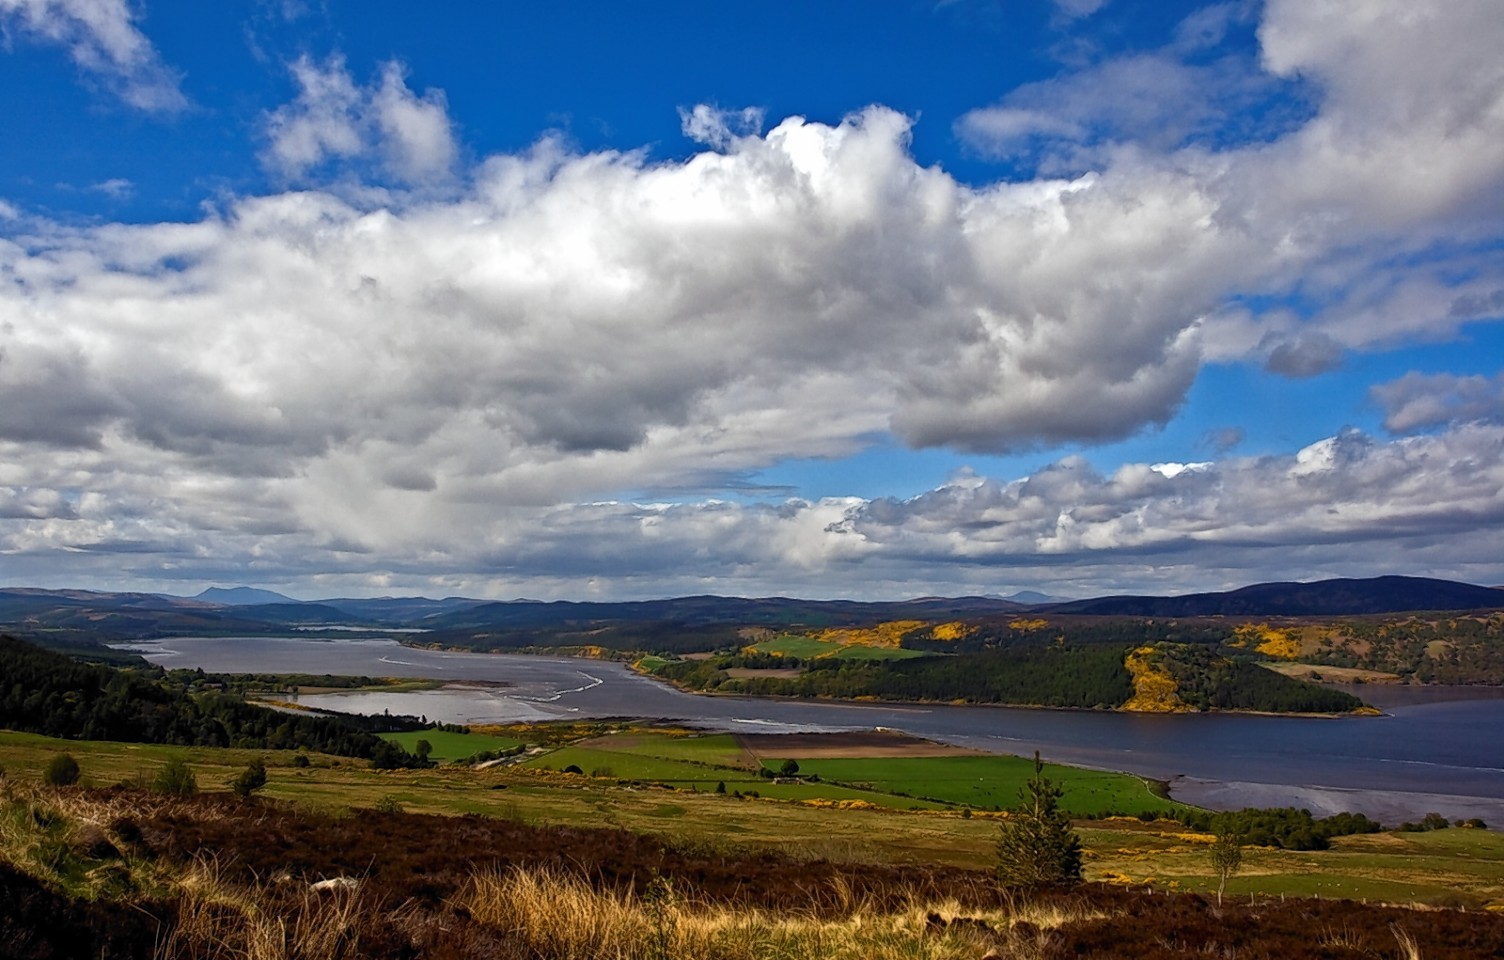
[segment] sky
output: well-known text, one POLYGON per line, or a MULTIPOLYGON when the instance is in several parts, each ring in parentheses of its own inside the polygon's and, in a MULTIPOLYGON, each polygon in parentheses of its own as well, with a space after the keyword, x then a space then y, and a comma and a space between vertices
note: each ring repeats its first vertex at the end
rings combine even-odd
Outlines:
POLYGON ((1061 597, 1228 589, 1254 582, 1406 574, 1504 585, 1504 30, 1497 0, 890 0, 417 4, 387 0, 0 0, 0 585, 174 593, 245 583, 302 598, 396 595, 613 600, 696 594, 872 599, 1039 591, 1061 597))

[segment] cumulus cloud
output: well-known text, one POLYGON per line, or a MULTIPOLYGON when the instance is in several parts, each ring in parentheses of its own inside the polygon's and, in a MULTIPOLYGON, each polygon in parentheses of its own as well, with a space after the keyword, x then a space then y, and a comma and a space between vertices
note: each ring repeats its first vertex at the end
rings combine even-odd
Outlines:
POLYGON ((163 64, 155 48, 135 24, 136 17, 126 0, 0 0, 0 23, 37 42, 64 46, 78 67, 102 81, 130 106, 152 112, 175 112, 189 105, 180 89, 177 77, 163 64))
POLYGON ((407 87, 402 66, 394 61, 383 65, 379 80, 367 88, 355 84, 342 57, 335 56, 321 64, 304 55, 290 67, 300 91, 294 100, 267 115, 266 131, 269 144, 262 158, 270 168, 291 179, 300 179, 329 161, 353 159, 373 150, 378 152, 388 173, 409 184, 419 184, 443 178, 451 172, 457 156, 457 148, 443 93, 429 90, 420 97, 407 87))
MULTIPOLYGON (((233 199, 195 223, 88 226, 9 221, 0 252, 0 485, 70 509, 5 522, 0 550, 38 562, 65 552, 140 557, 156 571, 203 571, 204 557, 293 578, 324 571, 332 584, 393 578, 459 590, 467 571, 492 571, 486 593, 540 568, 539 585, 650 570, 661 593, 696 583, 694 569, 721 582, 863 585, 921 584, 934 563, 982 579, 998 565, 1064 564, 1085 572, 1100 558, 1208 555, 1228 570, 1290 548, 1323 562, 1362 555, 1342 545, 1382 534, 1431 550, 1425 531, 1496 530, 1498 429, 1484 424, 1388 444, 1349 434, 1285 458, 1129 466, 1104 477, 1070 459, 1018 482, 965 478, 914 501, 637 504, 623 490, 713 488, 787 458, 843 457, 888 434, 911 445, 1000 452, 1118 439, 1172 417, 1206 358, 1255 360, 1289 376, 1317 374, 1345 351, 1441 335, 1497 309, 1504 199, 1504 84, 1494 51, 1504 25, 1477 3, 1404 4, 1377 20, 1345 7, 1276 1, 1264 7, 1264 67, 1318 86, 1317 112, 1270 141, 1206 144, 1184 135, 1096 151, 1089 171, 973 186, 913 160, 909 117, 875 106, 834 123, 689 108, 681 123, 704 148, 683 160, 652 162, 645 152, 576 153, 552 138, 460 171, 443 194, 308 190, 233 199), (1449 49, 1446 61, 1375 70, 1413 34, 1415 50, 1449 49), (1454 88, 1434 116, 1416 107, 1443 87, 1454 88)), ((361 86, 340 60, 295 63, 299 98, 268 117, 267 163, 293 180, 371 158, 408 183, 444 176, 460 162, 441 94, 414 95, 395 64, 361 86)), ((1431 422, 1398 393, 1383 402, 1400 430, 1431 422)), ((1177 70, 1127 60, 1121 66, 1181 91, 1177 70)), ((1138 138, 1164 111, 1155 103, 1112 137, 1138 138)), ((1178 43, 1212 43, 1216 24, 1201 24, 1178 43)))
POLYGON ((1473 577, 1497 577, 1497 563, 1488 553, 1504 522, 1504 431, 1496 425, 1471 425, 1435 436, 1382 443, 1352 431, 1313 444, 1288 457, 1238 458, 1202 464, 1126 465, 1105 476, 1080 458, 1067 458, 1027 478, 1009 482, 971 477, 908 500, 875 500, 850 512, 844 529, 863 538, 875 555, 898 549, 916 560, 1009 568, 1046 563, 1052 576, 1076 576, 1063 568, 1099 569, 1114 562, 1131 578, 1131 558, 1141 555, 1181 576, 1197 565, 1204 570, 1190 581, 1211 586, 1280 576, 1295 555, 1303 571, 1359 569, 1371 572, 1431 569, 1447 543, 1458 551, 1447 573, 1466 578, 1469 567, 1488 571, 1473 577), (1376 565, 1365 543, 1387 540, 1385 561, 1376 565))
POLYGON ((721 110, 706 104, 699 104, 690 109, 680 108, 681 128, 684 135, 695 142, 719 149, 727 149, 737 138, 758 134, 762 131, 765 115, 761 109, 749 107, 738 111, 721 110))
POLYGON ((1103 183, 1161 178, 1164 190, 1201 198, 1199 239, 1232 258, 1215 266, 1229 287, 1263 295, 1258 301, 1229 299, 1208 313, 1200 334, 1208 359, 1268 359, 1267 336, 1291 343, 1280 360, 1310 370, 1311 354, 1298 348, 1300 330, 1312 326, 1344 349, 1383 347, 1414 336, 1446 337, 1470 320, 1498 316, 1486 306, 1501 287, 1496 245, 1504 210, 1504 70, 1488 50, 1499 39, 1500 23, 1486 0, 1456 4, 1387 2, 1361 8, 1275 0, 1262 8, 1259 63, 1196 52, 1223 29, 1203 12, 1186 21, 1176 42, 1163 50, 1117 56, 1047 82, 1026 86, 958 121, 958 132, 981 150, 1047 171, 1095 170, 1103 183), (1282 294, 1299 294, 1303 318, 1286 312, 1282 294), (1227 117, 1261 117, 1255 128, 1232 128, 1227 117), (1291 91, 1307 110, 1280 112, 1291 91))
POLYGON ((1504 372, 1494 377, 1441 374, 1429 375, 1411 372, 1399 379, 1372 387, 1369 396, 1385 412, 1384 427, 1393 433, 1410 433, 1453 423, 1484 420, 1498 422, 1504 419, 1504 372))

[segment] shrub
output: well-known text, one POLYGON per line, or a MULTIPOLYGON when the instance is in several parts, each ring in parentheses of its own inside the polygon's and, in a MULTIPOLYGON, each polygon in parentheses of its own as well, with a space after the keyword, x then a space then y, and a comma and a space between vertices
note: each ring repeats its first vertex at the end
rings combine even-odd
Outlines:
POLYGON ((237 797, 246 798, 266 784, 267 780, 267 775, 264 763, 258 758, 250 763, 231 783, 231 790, 237 797))
POLYGON ((1445 829, 1451 825, 1447 818, 1435 812, 1428 812, 1422 819, 1419 825, 1421 830, 1426 831, 1445 829))
POLYGON ((388 794, 377 799, 374 808, 376 812, 388 814, 403 813, 404 808, 401 802, 394 795, 388 794))
POLYGON ((55 756, 48 762, 43 772, 43 780, 48 786, 59 787, 74 785, 80 778, 80 769, 76 760, 69 753, 63 753, 55 756))
POLYGON ((188 764, 180 758, 173 757, 158 772, 150 785, 154 791, 175 796, 189 796, 198 792, 196 778, 188 764))

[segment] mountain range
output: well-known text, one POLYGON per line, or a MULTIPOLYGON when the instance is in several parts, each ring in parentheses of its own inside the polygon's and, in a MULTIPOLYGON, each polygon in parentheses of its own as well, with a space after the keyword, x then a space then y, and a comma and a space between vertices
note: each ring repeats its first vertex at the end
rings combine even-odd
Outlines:
POLYGON ((814 628, 869 625, 893 620, 941 621, 1012 616, 1016 614, 1148 618, 1343 616, 1504 608, 1504 590, 1430 578, 1390 576, 1374 578, 1255 584, 1232 591, 1174 596, 1112 596, 1063 602, 1029 603, 998 597, 923 598, 882 602, 698 596, 639 601, 595 602, 403 597, 351 598, 299 601, 274 592, 250 587, 212 588, 190 598, 153 594, 19 588, 0 588, 0 627, 20 632, 50 631, 63 638, 133 639, 165 635, 271 633, 293 628, 348 627, 433 630, 448 634, 493 631, 578 629, 591 625, 670 625, 680 628, 730 628, 747 625, 814 628))

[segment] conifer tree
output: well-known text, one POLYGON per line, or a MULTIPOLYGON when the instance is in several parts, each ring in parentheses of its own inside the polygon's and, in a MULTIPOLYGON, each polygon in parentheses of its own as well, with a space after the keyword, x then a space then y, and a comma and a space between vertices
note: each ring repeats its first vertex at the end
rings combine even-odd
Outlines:
POLYGON ((1057 806, 1062 790, 1045 776, 1038 751, 1034 758, 1034 775, 1020 791, 1020 804, 1001 824, 997 848, 997 878, 1003 886, 1029 889, 1075 884, 1082 880, 1082 853, 1080 841, 1068 818, 1057 806))

